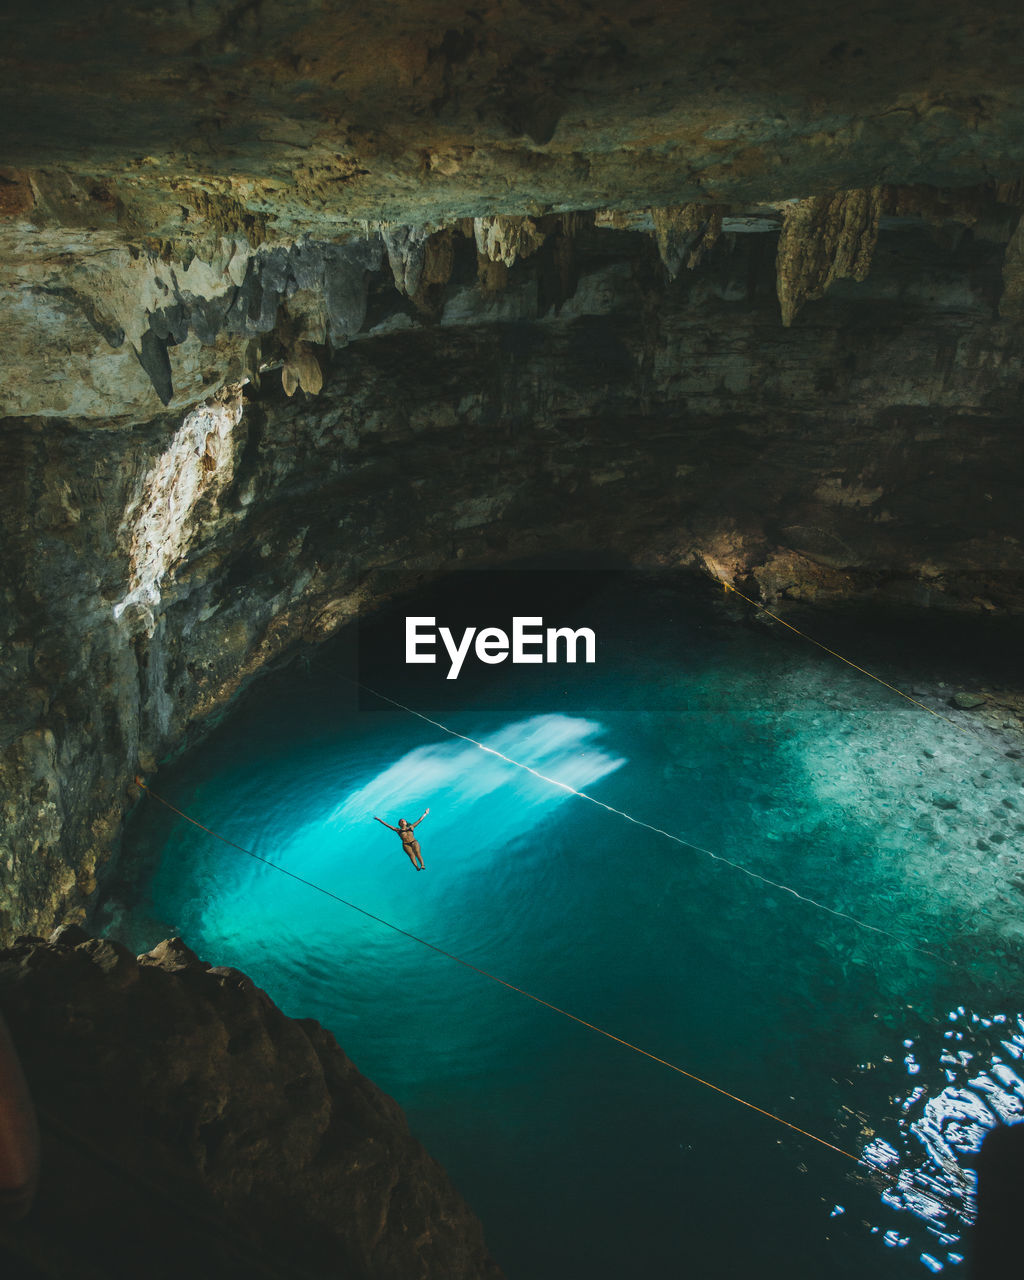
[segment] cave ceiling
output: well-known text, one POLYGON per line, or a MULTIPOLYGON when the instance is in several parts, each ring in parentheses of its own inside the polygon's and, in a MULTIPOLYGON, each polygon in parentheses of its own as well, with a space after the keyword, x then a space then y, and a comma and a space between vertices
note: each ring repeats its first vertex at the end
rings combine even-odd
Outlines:
POLYGON ((761 230, 777 240, 780 324, 841 278, 864 279, 880 226, 915 220, 954 235, 965 229, 1007 247, 1004 316, 1014 320, 1024 286, 1017 222, 1024 202, 1024 66, 1018 6, 1010 4, 865 4, 824 9, 817 3, 433 3, 349 4, 244 2, 83 5, 46 0, 34 6, 6 6, 0 18, 0 114, 7 124, 0 148, 0 335, 5 367, 0 414, 139 423, 168 405, 181 410, 272 363, 293 388, 317 391, 324 361, 311 347, 338 348, 361 334, 363 276, 390 270, 399 295, 418 298, 418 319, 434 322, 443 308, 424 292, 444 283, 455 233, 474 240, 489 283, 548 239, 570 237, 576 219, 649 234, 671 276, 692 266, 719 235, 761 230))

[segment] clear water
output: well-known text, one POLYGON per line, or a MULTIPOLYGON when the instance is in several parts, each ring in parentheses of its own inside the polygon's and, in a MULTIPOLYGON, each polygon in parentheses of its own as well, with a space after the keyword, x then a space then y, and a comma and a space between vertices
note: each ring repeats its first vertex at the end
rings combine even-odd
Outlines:
MULTIPOLYGON (((966 1269, 972 1211, 971 1156, 986 1128, 1024 1108, 1015 1068, 1024 1046, 1022 975, 1023 773, 998 734, 965 735, 787 634, 725 619, 715 603, 684 591, 603 578, 581 600, 549 577, 546 617, 562 597, 600 637, 594 668, 479 666, 452 684, 394 661, 394 617, 363 634, 360 674, 377 688, 546 775, 875 927, 862 928, 654 833, 352 688, 353 654, 342 644, 262 682, 199 748, 161 772, 153 787, 202 822, 263 857, 889 1171, 891 1180, 471 972, 220 843, 147 801, 125 840, 133 877, 107 883, 100 921, 140 951, 176 932, 207 960, 244 969, 289 1013, 321 1019, 363 1071, 402 1103, 415 1130, 483 1219, 491 1248, 511 1280, 642 1277, 900 1277, 966 1269), (420 833, 426 871, 414 872, 396 837, 371 819, 414 819, 431 807, 420 833)), ((894 681, 950 676, 915 634, 882 630, 883 648, 840 623, 835 634, 894 681)))

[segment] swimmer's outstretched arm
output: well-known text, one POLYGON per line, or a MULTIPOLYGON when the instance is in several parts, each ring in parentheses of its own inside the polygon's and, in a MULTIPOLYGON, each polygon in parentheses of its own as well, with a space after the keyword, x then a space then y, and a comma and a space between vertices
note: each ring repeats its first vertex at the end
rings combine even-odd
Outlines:
POLYGON ((398 831, 398 828, 392 826, 388 823, 378 817, 374 816, 374 820, 378 821, 383 825, 396 832, 398 831))
POLYGON ((417 821, 411 824, 412 827, 418 826, 421 821, 429 814, 429 808, 427 808, 417 821))

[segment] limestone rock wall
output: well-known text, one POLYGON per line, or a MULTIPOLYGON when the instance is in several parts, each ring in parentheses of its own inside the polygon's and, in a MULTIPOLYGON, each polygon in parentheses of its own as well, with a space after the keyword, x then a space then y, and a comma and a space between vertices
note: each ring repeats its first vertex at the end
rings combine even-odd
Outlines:
POLYGON ((324 639, 393 592, 430 574, 568 549, 609 549, 637 564, 698 567, 771 599, 879 597, 917 605, 995 611, 1022 607, 1019 501, 1022 332, 999 314, 1003 245, 966 231, 951 245, 924 225, 879 233, 868 278, 836 281, 823 299, 806 302, 789 328, 779 324, 774 236, 723 231, 698 265, 670 280, 647 233, 576 227, 569 261, 555 231, 496 281, 479 273, 475 234, 454 237, 446 281, 431 283, 422 308, 395 284, 392 255, 415 296, 413 248, 398 244, 361 278, 362 327, 340 352, 304 337, 324 382, 318 395, 285 386, 276 370, 189 413, 166 411, 139 425, 12 418, 0 426, 6 540, 0 553, 4 594, 0 927, 8 937, 80 914, 99 860, 109 856, 138 771, 150 772, 266 665, 324 639))
POLYGON ((0 1229, 0 1262, 22 1264, 32 1276, 128 1276, 302 1277, 315 1280, 499 1280, 500 1272, 487 1253, 480 1226, 439 1166, 412 1137, 398 1105, 358 1072, 327 1031, 311 1020, 288 1019, 245 975, 202 962, 176 939, 137 959, 122 947, 72 929, 50 943, 25 939, 0 953, 0 998, 42 1121, 42 1177, 34 1211, 23 1222, 0 1229))

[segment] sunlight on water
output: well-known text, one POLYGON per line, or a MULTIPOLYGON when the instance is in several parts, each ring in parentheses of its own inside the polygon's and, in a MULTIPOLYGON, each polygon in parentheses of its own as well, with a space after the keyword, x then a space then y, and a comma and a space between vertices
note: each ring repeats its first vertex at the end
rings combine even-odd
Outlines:
POLYGON ((898 1215, 898 1227, 873 1226, 888 1247, 917 1251, 922 1264, 933 1273, 964 1262, 964 1234, 976 1220, 977 1178, 972 1165, 987 1133, 999 1124, 1015 1124, 1024 1119, 1024 1081, 1018 1073, 1024 1050, 1024 1016, 1001 1013, 981 1016, 961 1005, 948 1013, 948 1029, 931 1028, 917 1040, 906 1038, 893 1061, 893 1070, 903 1069, 909 1088, 891 1098, 896 1113, 884 1128, 888 1136, 874 1136, 862 1149, 863 1160, 888 1174, 890 1183, 880 1202, 898 1215))
MULTIPOLYGON (((569 796, 542 782, 470 744, 447 739, 412 751, 349 796, 330 817, 330 823, 342 830, 365 821, 367 812, 397 813, 414 796, 441 796, 452 813, 457 812, 461 825, 476 818, 466 807, 493 800, 498 791, 508 798, 510 788, 523 810, 520 831, 524 832, 543 818, 543 810, 569 796)), ((559 715, 545 715, 507 726, 482 740, 483 746, 542 772, 575 789, 582 789, 625 764, 586 744, 603 730, 598 723, 559 715)))
MULTIPOLYGON (((617 622, 631 634, 625 655, 596 665, 585 688, 541 671, 527 693, 508 669, 446 692, 445 710, 429 713, 491 752, 394 708, 361 711, 327 651, 311 669, 273 676, 195 752, 159 774, 155 788, 206 825, 276 865, 251 860, 147 803, 125 837, 132 875, 106 884, 102 923, 140 951, 177 932, 206 959, 245 970, 291 1014, 322 1020, 362 1070, 402 1103, 414 1128, 483 1218, 491 1245, 511 1280, 618 1280, 621 1275, 857 1279, 895 1280, 955 1266, 967 1254, 973 1205, 971 1157, 986 1127, 1022 1115, 1020 991, 1024 802, 1018 761, 977 735, 968 739, 820 656, 740 630, 672 617, 661 600, 644 615, 645 647, 636 657, 634 600, 591 618, 604 638, 617 622), (275 870, 278 866, 795 1123, 896 1177, 886 1194, 857 1165, 466 970, 275 870), (619 816, 619 810, 884 931, 867 930, 619 816), (427 870, 415 873, 396 835, 372 820, 414 820, 430 806, 418 833, 427 870)), ((385 692, 416 705, 397 679, 385 692)))
MULTIPOLYGON (((400 816, 414 822, 426 806, 431 812, 417 833, 428 849, 443 849, 444 893, 449 894, 460 873, 488 873, 491 863, 504 855, 510 842, 522 840, 571 796, 475 746, 449 739, 417 747, 379 770, 373 777, 348 790, 346 797, 321 815, 297 823, 294 797, 286 795, 267 801, 264 807, 275 819, 248 847, 273 845, 273 862, 304 878, 343 893, 374 913, 402 912, 408 928, 422 905, 424 885, 415 885, 416 898, 381 882, 382 863, 401 874, 408 870, 398 837, 372 821, 374 814, 397 826, 400 816), (489 827, 500 828, 501 840, 489 843, 476 835, 489 827)), ((559 715, 543 715, 507 725, 482 740, 484 745, 546 772, 576 789, 595 783, 626 763, 593 745, 603 726, 593 721, 559 715)), ((248 873, 204 904, 199 925, 205 936, 235 934, 243 920, 247 929, 263 932, 280 918, 285 903, 293 904, 307 922, 311 911, 324 911, 333 922, 334 903, 310 904, 308 887, 283 880, 269 867, 253 864, 248 873)), ((326 776, 310 807, 347 788, 326 776)))

